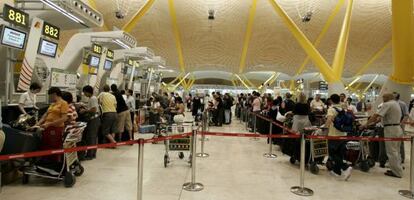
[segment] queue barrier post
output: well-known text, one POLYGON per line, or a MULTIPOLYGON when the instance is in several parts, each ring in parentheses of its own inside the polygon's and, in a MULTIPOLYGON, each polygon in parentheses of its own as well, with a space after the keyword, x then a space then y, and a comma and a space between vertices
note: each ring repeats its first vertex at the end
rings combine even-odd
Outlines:
MULTIPOLYGON (((204 126, 205 124, 205 131, 209 131, 210 129, 209 118, 210 120, 209 112, 206 112, 206 113, 205 117, 206 115, 204 126)), ((201 140, 205 141, 209 141, 209 138, 205 137, 204 132, 201 139, 201 140)))
POLYGON ((138 140, 138 167, 137 184, 137 200, 142 200, 143 192, 143 175, 144 159, 143 161, 144 153, 144 138, 143 140, 142 138, 138 140))
POLYGON ((264 154, 263 156, 267 158, 272 158, 272 159, 277 157, 277 155, 275 154, 273 154, 273 146, 272 142, 273 143, 272 139, 271 135, 272 137, 272 129, 273 125, 272 122, 269 121, 270 126, 269 127, 269 135, 268 139, 269 145, 269 152, 264 154))
POLYGON ((297 195, 302 196, 312 196, 314 192, 310 189, 305 187, 304 184, 305 166, 305 134, 303 133, 301 133, 301 141, 300 154, 301 152, 300 159, 300 186, 295 186, 291 187, 291 192, 297 195))
POLYGON ((192 191, 194 192, 203 190, 204 188, 203 184, 199 183, 196 182, 196 153, 197 135, 197 130, 195 126, 193 126, 192 132, 192 136, 191 155, 192 155, 191 158, 191 182, 185 183, 183 185, 183 189, 187 191, 192 191))
POLYGON ((400 195, 410 199, 414 199, 414 158, 413 160, 414 152, 414 136, 411 136, 411 145, 410 168, 410 177, 409 190, 399 190, 399 193, 400 195))
MULTIPOLYGON (((201 153, 197 153, 197 155, 195 156, 203 158, 209 157, 209 154, 205 153, 204 150, 204 145, 206 140, 205 140, 206 138, 204 133, 207 131, 206 119, 205 121, 203 117, 202 129, 201 136, 202 136, 201 139, 201 153)), ((204 118, 204 115, 203 116, 204 118)))

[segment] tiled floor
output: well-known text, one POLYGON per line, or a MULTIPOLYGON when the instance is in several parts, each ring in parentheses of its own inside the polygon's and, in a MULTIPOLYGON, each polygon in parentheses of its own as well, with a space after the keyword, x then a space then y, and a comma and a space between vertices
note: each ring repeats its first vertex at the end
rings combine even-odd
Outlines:
MULTIPOLYGON (((300 197, 290 193, 290 187, 299 184, 299 166, 290 164, 288 156, 283 155, 277 150, 278 159, 267 159, 262 156, 268 149, 265 140, 254 141, 246 138, 211 137, 206 143, 206 152, 210 154, 210 158, 197 158, 197 181, 204 184, 205 188, 202 192, 189 192, 182 190, 182 184, 190 180, 191 171, 187 162, 179 160, 176 152, 171 152, 172 162, 168 169, 163 166, 164 145, 158 144, 145 144, 144 173, 144 183, 143 200, 269 200, 310 199, 347 199, 376 200, 405 199, 398 194, 398 189, 407 189, 409 172, 405 169, 405 176, 402 180, 383 176, 385 169, 374 167, 368 174, 355 169, 349 182, 339 181, 330 176, 326 169, 322 168, 318 176, 305 172, 305 185, 314 190, 315 195, 311 197, 300 197)), ((23 186, 19 181, 11 185, 5 186, 0 194, 0 200, 132 200, 136 199, 137 173, 137 146, 127 146, 112 150, 100 150, 96 160, 84 162, 85 174, 77 179, 76 185, 72 188, 64 188, 63 184, 33 178, 29 184, 23 186)), ((219 128, 212 127, 211 131, 238 132, 244 132, 244 128, 238 121, 234 121, 232 125, 219 128)), ((409 148, 408 142, 405 148, 409 148)))

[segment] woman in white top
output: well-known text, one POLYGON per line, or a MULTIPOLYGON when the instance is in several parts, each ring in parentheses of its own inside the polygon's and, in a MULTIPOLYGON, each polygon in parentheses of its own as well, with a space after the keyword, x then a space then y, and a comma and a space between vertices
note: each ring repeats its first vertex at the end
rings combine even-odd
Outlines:
POLYGON ((36 83, 32 83, 30 86, 29 91, 26 92, 21 95, 19 101, 19 106, 18 104, 19 109, 23 114, 27 114, 27 111, 29 111, 33 109, 38 109, 36 105, 36 94, 40 92, 42 87, 41 86, 40 84, 36 83))

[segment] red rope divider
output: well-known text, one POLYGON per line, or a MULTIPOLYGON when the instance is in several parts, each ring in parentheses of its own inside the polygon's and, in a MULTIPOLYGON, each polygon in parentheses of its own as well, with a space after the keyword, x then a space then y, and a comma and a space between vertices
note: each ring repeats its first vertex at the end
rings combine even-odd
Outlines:
MULTIPOLYGON (((356 141, 411 141, 411 137, 401 137, 387 138, 367 137, 345 136, 327 136, 309 135, 305 135, 305 138, 308 139, 330 140, 335 140, 356 141)), ((268 135, 241 133, 235 133, 215 132, 200 132, 205 135, 216 136, 238 137, 250 137, 271 138, 300 138, 301 136, 302 135, 296 134, 274 134, 270 136, 268 135)))
POLYGON ((273 124, 281 128, 291 134, 301 134, 293 130, 286 127, 279 123, 274 120, 271 119, 258 114, 253 112, 249 112, 250 114, 255 115, 255 116, 260 118, 273 124))
POLYGON ((84 146, 62 149, 58 149, 39 151, 22 153, 20 154, 0 155, 0 161, 25 158, 38 157, 51 155, 68 153, 89 150, 94 149, 98 149, 115 147, 120 146, 131 145, 141 143, 149 143, 167 140, 183 138, 192 135, 192 131, 188 133, 178 134, 177 135, 161 137, 157 138, 149 139, 141 139, 122 142, 114 143, 101 144, 88 146, 84 146))
POLYGON ((302 137, 300 135, 292 134, 283 134, 285 135, 280 134, 270 135, 272 136, 266 135, 257 134, 247 133, 236 133, 218 132, 201 132, 201 134, 213 136, 217 136, 234 137, 252 137, 259 138, 257 137, 264 138, 298 138, 302 137))

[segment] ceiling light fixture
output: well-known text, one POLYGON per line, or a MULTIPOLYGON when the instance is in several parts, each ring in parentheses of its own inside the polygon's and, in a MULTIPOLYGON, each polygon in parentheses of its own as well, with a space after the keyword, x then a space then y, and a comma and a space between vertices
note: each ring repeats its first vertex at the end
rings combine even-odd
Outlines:
POLYGON ((123 48, 126 49, 130 49, 131 47, 126 44, 122 41, 118 39, 114 39, 113 42, 117 44, 123 48))
POLYGON ((57 11, 64 15, 73 21, 82 25, 86 27, 88 27, 83 20, 80 19, 71 13, 70 13, 59 6, 53 2, 49 0, 39 0, 43 3, 57 11))

